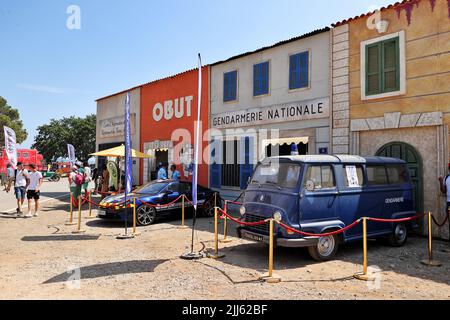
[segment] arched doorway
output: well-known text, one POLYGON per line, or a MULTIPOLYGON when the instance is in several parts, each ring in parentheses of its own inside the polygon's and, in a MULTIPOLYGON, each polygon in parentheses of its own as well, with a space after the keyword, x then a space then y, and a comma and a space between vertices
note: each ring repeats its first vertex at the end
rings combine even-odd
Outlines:
POLYGON ((376 154, 377 156, 398 158, 403 160, 407 162, 407 166, 410 173, 411 178, 414 185, 414 198, 415 208, 417 212, 423 212, 423 204, 424 200, 423 187, 423 174, 422 159, 420 155, 414 147, 406 143, 400 142, 392 142, 382 147, 376 154))

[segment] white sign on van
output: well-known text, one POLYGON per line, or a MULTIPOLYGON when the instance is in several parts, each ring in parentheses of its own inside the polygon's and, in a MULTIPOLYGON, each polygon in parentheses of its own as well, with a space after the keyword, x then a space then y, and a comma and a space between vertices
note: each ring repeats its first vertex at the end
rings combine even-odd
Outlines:
POLYGON ((359 182, 359 179, 357 173, 356 166, 346 166, 346 173, 348 182, 348 186, 351 188, 357 188, 361 186, 359 182))

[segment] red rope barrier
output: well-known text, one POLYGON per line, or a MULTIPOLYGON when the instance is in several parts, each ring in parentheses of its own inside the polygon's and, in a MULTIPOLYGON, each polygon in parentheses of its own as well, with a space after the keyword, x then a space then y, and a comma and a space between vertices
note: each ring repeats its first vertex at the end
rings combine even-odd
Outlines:
POLYGON ((139 199, 138 199, 144 206, 156 208, 162 208, 167 207, 174 204, 182 198, 182 195, 178 197, 178 198, 171 202, 167 204, 160 205, 156 205, 145 202, 139 199))
POLYGON ((390 219, 372 218, 368 218, 368 221, 380 222, 387 223, 394 223, 405 222, 415 220, 425 216, 426 214, 427 213, 423 213, 412 217, 407 218, 395 219, 390 219))
POLYGON ((290 231, 304 236, 317 237, 323 237, 335 235, 342 233, 352 228, 361 222, 361 218, 357 220, 351 224, 341 229, 332 232, 320 234, 316 234, 300 231, 288 226, 281 222, 278 224, 282 227, 288 231, 290 231))
POLYGON ((227 201, 227 203, 235 205, 243 205, 243 203, 241 203, 233 201, 227 201))
POLYGON ((436 218, 435 218, 433 214, 432 216, 433 222, 440 228, 444 226, 449 219, 450 213, 448 213, 443 223, 441 223, 441 224, 437 222, 436 218))
POLYGON ((221 218, 223 219, 223 217, 224 216, 238 224, 246 226, 256 226, 265 224, 270 219, 263 220, 256 222, 244 222, 229 215, 223 210, 219 208, 218 209, 222 214, 223 216, 221 218))

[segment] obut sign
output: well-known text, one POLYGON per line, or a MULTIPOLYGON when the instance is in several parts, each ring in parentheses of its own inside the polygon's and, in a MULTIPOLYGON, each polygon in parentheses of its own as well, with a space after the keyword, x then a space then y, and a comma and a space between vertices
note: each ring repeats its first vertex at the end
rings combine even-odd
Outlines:
POLYGON ((163 103, 156 103, 153 109, 152 115, 154 120, 158 122, 164 118, 166 120, 170 120, 174 118, 180 119, 184 117, 191 117, 192 113, 192 104, 193 96, 187 96, 172 100, 168 100, 163 103))

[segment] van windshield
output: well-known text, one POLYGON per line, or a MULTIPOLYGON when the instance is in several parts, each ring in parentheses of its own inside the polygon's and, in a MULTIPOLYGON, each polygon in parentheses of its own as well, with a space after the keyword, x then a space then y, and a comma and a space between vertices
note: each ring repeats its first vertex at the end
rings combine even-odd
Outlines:
POLYGON ((297 164, 285 163, 269 163, 267 164, 261 164, 257 167, 255 171, 252 179, 251 184, 263 185, 264 184, 272 184, 282 188, 296 188, 298 184, 299 179, 301 170, 301 165, 297 164))

